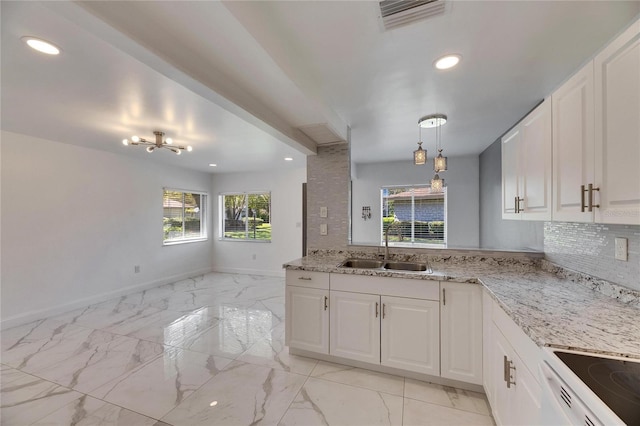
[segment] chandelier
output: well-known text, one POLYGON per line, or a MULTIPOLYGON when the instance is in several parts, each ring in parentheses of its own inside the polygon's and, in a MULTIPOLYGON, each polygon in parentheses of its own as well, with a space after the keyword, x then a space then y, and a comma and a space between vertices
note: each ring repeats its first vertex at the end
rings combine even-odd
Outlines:
POLYGON ((155 142, 146 140, 146 139, 133 135, 130 140, 125 138, 122 142, 124 146, 134 145, 142 145, 147 147, 146 151, 150 153, 159 148, 164 148, 169 150, 173 152, 179 156, 184 149, 189 152, 193 151, 191 146, 186 146, 174 145, 172 139, 170 138, 163 139, 164 132, 158 131, 154 131, 155 138, 155 142))
POLYGON ((447 122, 447 116, 443 114, 432 114, 420 118, 418 122, 419 128, 436 128, 436 148, 438 152, 438 156, 434 158, 434 170, 435 174, 431 182, 431 188, 432 192, 442 192, 445 185, 444 179, 440 178, 439 173, 447 170, 447 157, 442 156, 441 135, 441 126, 447 122))

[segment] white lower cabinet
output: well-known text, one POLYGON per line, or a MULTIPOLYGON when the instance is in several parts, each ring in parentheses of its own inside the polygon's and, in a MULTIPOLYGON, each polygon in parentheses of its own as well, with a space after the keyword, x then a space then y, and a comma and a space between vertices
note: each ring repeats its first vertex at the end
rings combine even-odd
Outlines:
POLYGON ((314 273, 287 270, 286 295, 286 343, 291 349, 321 354, 438 377, 482 385, 482 288, 476 284, 344 274, 314 273))
POLYGON ((329 354, 329 274, 292 270, 287 270, 286 275, 285 306, 287 320, 285 328, 285 344, 291 348, 325 354, 329 354))
POLYGON ((485 344, 490 346, 491 363, 485 371, 489 371, 492 376, 485 381, 485 388, 492 410, 493 415, 497 425, 538 425, 540 416, 540 400, 541 388, 531 369, 535 372, 539 358, 539 349, 506 315, 499 307, 493 304, 494 318, 490 339, 485 340, 485 344))
POLYGON ((494 371, 501 373, 495 375, 495 394, 493 412, 497 425, 539 425, 540 411, 540 385, 501 332, 495 328, 496 341, 494 357, 494 371))
POLYGON ((395 297, 382 296, 381 329, 381 365, 437 376, 439 375, 440 360, 439 333, 439 305, 437 301, 395 297))
POLYGON ((441 282, 441 377, 482 385, 482 289, 479 285, 453 282, 441 282))
POLYGON ((376 295, 338 291, 330 291, 330 355, 371 363, 380 363, 380 296, 376 295))

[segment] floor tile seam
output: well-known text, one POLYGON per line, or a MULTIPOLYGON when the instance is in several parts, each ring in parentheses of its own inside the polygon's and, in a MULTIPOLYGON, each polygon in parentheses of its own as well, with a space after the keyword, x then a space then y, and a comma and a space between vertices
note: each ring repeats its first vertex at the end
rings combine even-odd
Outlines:
MULTIPOLYGON (((22 373, 29 375, 38 379, 49 383, 55 386, 54 390, 55 389, 62 388, 66 389, 71 392, 75 392, 81 395, 78 398, 74 399, 66 404, 53 409, 53 410, 46 413, 41 417, 39 418, 28 425, 32 425, 63 408, 67 405, 74 401, 75 401, 85 395, 83 392, 80 392, 68 387, 57 383, 47 379, 42 378, 31 373, 29 373, 16 369, 22 373)), ((22 400, 18 402, 25 402, 28 400, 22 400)))
POLYGON ((490 414, 486 414, 462 408, 456 407, 454 407, 450 405, 445 405, 435 402, 422 400, 420 399, 409 397, 404 397, 404 399, 425 403, 438 406, 452 409, 469 413, 481 415, 487 417, 492 417, 492 415, 490 414))
MULTIPOLYGON (((97 397, 88 393, 77 391, 76 392, 80 393, 85 396, 98 400, 107 404, 119 407, 120 409, 127 410, 148 418, 155 420, 156 422, 160 421, 158 418, 144 414, 134 409, 128 408, 121 405, 117 403, 111 402, 100 397, 97 397)), ((63 408, 67 405, 77 400, 74 400, 63 406, 59 408, 50 414, 52 414, 57 411, 63 408)), ((81 395, 78 399, 82 397, 81 395)))
POLYGON ((310 375, 309 378, 311 378, 332 383, 335 383, 355 388, 367 390, 397 397, 403 398, 403 396, 398 394, 385 391, 364 386, 341 382, 341 381, 332 380, 324 378, 313 376, 310 375))
POLYGON ((276 425, 280 425, 283 419, 289 411, 292 405, 296 400, 300 394, 303 390, 310 377, 311 376, 306 376, 305 380, 300 388, 293 397, 289 404, 288 404, 286 409, 285 409, 280 417, 277 422, 276 425))

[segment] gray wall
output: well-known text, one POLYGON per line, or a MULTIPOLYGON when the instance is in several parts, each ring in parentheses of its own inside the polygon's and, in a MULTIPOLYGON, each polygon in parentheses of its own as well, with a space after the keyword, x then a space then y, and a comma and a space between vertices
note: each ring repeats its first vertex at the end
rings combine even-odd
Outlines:
MULTIPOLYGON (((352 240, 354 244, 380 244, 380 222, 374 218, 380 218, 380 187, 388 185, 428 184, 433 176, 432 166, 415 166, 410 160, 380 163, 360 164, 355 167, 352 185, 353 212, 352 223, 352 240), (372 219, 364 221, 361 216, 363 206, 371 206, 372 219)), ((478 186, 479 164, 477 156, 448 157, 448 170, 440 174, 447 187, 447 237, 448 247, 471 248, 479 248, 479 209, 478 186)))
POLYGON ((542 251, 544 247, 544 222, 540 222, 509 220, 502 220, 501 207, 501 143, 499 138, 487 148, 479 157, 480 171, 479 175, 480 201, 480 248, 512 250, 531 250, 542 251))

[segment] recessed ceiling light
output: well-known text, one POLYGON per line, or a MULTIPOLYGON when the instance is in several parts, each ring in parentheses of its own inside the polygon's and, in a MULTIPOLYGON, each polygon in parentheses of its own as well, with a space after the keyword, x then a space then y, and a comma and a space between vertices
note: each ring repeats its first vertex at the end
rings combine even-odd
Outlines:
POLYGON ((284 160, 287 161, 293 161, 293 158, 289 157, 285 157, 284 160))
POLYGON ((50 55, 57 55, 60 53, 61 49, 50 42, 35 37, 27 36, 20 38, 28 45, 35 50, 50 55))
POLYGON ((435 68, 442 70, 449 69, 455 66, 459 63, 461 59, 461 55, 455 54, 450 54, 437 59, 434 63, 435 68))
POLYGON ((210 163, 209 166, 212 167, 217 167, 217 164, 214 163, 210 163))

